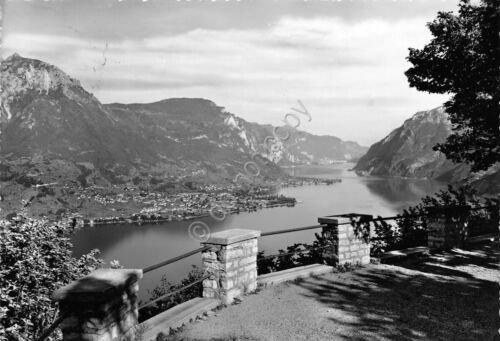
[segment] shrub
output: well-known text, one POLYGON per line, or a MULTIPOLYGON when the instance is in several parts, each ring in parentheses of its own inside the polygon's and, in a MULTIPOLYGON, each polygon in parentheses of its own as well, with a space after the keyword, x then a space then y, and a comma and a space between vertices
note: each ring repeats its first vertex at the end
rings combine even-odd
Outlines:
MULTIPOLYGON (((140 315, 139 320, 142 321, 146 320, 174 306, 194 298, 202 296, 202 282, 201 282, 157 302, 153 305, 144 308, 140 310, 140 315)), ((183 287, 196 281, 202 278, 204 274, 203 270, 198 267, 193 265, 191 270, 186 278, 185 278, 178 284, 172 284, 164 274, 159 284, 150 292, 151 300, 156 299, 168 293, 176 291, 183 287)))
POLYGON ((259 252, 257 256, 257 270, 259 275, 277 271, 279 271, 301 266, 319 263, 324 263, 322 248, 332 243, 328 238, 321 234, 315 233, 316 239, 312 244, 298 243, 288 246, 286 250, 280 249, 278 256, 265 256, 264 251, 259 252))
POLYGON ((432 214, 432 209, 437 208, 456 208, 447 210, 450 219, 462 222, 456 226, 467 225, 468 231, 482 225, 491 218, 493 213, 486 209, 477 209, 481 206, 489 206, 496 205, 494 200, 486 199, 482 201, 477 198, 475 190, 469 186, 455 187, 449 185, 447 189, 438 192, 431 196, 424 197, 418 205, 408 208, 395 220, 395 224, 390 224, 385 221, 379 220, 374 220, 374 232, 377 237, 382 237, 382 240, 373 240, 371 254, 377 255, 387 251, 401 249, 418 246, 427 245, 427 238, 429 218, 432 214))
MULTIPOLYGON (((86 274, 103 264, 98 258, 97 249, 77 259, 71 256, 72 245, 69 239, 71 228, 41 220, 35 220, 23 218, 18 216, 16 221, 0 221, 0 340, 32 340, 39 336, 57 317, 57 308, 51 297, 53 291, 86 274)), ((48 340, 59 340, 59 335, 55 332, 48 340)))

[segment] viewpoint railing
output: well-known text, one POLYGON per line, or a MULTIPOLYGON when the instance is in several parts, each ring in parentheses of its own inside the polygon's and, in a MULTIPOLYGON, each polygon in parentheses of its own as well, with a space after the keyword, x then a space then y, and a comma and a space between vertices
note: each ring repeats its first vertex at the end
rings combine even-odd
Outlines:
MULTIPOLYGON (((317 225, 263 232, 252 230, 236 229, 223 231, 212 234, 209 239, 201 243, 201 247, 142 269, 98 269, 89 275, 54 292, 54 300, 59 303, 60 315, 36 340, 43 341, 59 326, 63 332, 63 340, 89 339, 98 334, 100 340, 111 340, 131 334, 139 322, 139 310, 149 307, 198 284, 202 283, 202 297, 216 299, 228 305, 239 295, 256 290, 257 284, 257 264, 271 259, 315 252, 326 264, 337 265, 352 263, 366 264, 370 262, 370 251, 371 243, 397 237, 402 237, 401 233, 392 233, 386 236, 373 236, 372 224, 380 224, 390 220, 415 219, 426 219, 427 244, 430 250, 438 250, 461 246, 468 236, 463 231, 471 231, 475 228, 467 225, 471 221, 459 218, 464 215, 464 207, 448 207, 430 208, 423 214, 381 217, 354 213, 319 217, 317 225), (140 305, 137 297, 139 288, 138 281, 145 274, 189 257, 201 253, 203 275, 194 281, 140 305), (258 254, 258 238, 321 228, 321 234, 316 234, 317 242, 299 249, 266 256, 258 254)), ((498 232, 499 224, 499 204, 472 208, 467 207, 468 212, 478 210, 489 210, 489 219, 482 231, 498 232)))
MULTIPOLYGON (((140 305, 137 309, 140 311, 145 308, 149 307, 166 299, 173 296, 181 293, 187 289, 201 283, 205 280, 210 278, 210 275, 205 275, 200 278, 173 291, 168 292, 145 303, 140 305)), ((142 273, 145 274, 189 257, 209 250, 212 247, 208 246, 204 246, 169 259, 155 264, 142 269, 142 273)))

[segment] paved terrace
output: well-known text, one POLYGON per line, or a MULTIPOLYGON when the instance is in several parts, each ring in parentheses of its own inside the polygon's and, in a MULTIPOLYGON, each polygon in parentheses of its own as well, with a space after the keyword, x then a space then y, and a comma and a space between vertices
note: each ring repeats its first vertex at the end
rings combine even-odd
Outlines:
POLYGON ((187 325, 177 334, 164 338, 164 340, 284 340, 348 340, 352 341, 371 340, 478 340, 482 341, 499 340, 498 330, 500 323, 498 315, 499 242, 489 242, 468 250, 454 249, 449 252, 436 253, 428 258, 401 261, 395 265, 370 265, 350 273, 332 273, 266 288, 255 294, 244 296, 242 302, 212 313, 204 319, 187 325))

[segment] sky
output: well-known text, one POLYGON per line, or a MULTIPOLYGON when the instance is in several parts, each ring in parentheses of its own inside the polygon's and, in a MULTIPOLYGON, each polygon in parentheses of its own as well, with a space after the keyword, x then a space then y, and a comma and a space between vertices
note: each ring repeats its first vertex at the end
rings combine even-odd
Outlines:
POLYGON ((202 0, 6 0, 4 9, 2 59, 15 52, 23 56, 42 60, 57 66, 81 83, 102 102, 143 103, 176 97, 205 98, 248 121, 280 125, 291 108, 300 109, 299 99, 311 115, 311 122, 298 113, 301 120, 299 129, 320 135, 332 135, 367 146, 381 139, 417 111, 433 109, 445 102, 449 96, 423 93, 409 87, 404 73, 411 65, 405 60, 409 47, 421 48, 432 38, 425 24, 434 19, 438 11, 457 11, 457 0, 202 0))

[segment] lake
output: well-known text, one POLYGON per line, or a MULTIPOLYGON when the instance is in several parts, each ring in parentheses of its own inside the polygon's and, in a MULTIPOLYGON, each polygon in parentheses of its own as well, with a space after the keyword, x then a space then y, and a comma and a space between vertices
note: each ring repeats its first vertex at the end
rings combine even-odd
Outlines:
MULTIPOLYGON (((214 232, 234 228, 242 228, 268 231, 315 225, 319 216, 347 213, 360 213, 384 216, 399 213, 405 208, 418 202, 420 198, 444 188, 444 184, 430 180, 394 178, 361 177, 347 170, 354 164, 340 164, 325 166, 304 166, 284 169, 292 175, 325 178, 341 178, 343 182, 330 185, 317 185, 282 188, 279 193, 294 197, 300 202, 294 207, 285 207, 271 208, 228 216, 224 221, 220 222, 210 217, 201 219, 214 232)), ((142 268, 198 248, 201 244, 188 236, 188 226, 194 221, 182 221, 139 225, 128 224, 118 225, 104 225, 84 228, 75 233, 72 239, 74 246, 74 255, 79 256, 95 248, 101 250, 101 256, 105 261, 118 260, 126 268, 142 268)), ((201 258, 198 254, 146 274, 140 284, 141 288, 140 295, 141 299, 148 298, 148 291, 158 283, 162 275, 166 275, 169 281, 175 283, 186 277, 191 265, 201 265, 201 258)), ((266 237, 259 239, 259 249, 271 254, 296 242, 312 242, 318 229, 266 237)))

